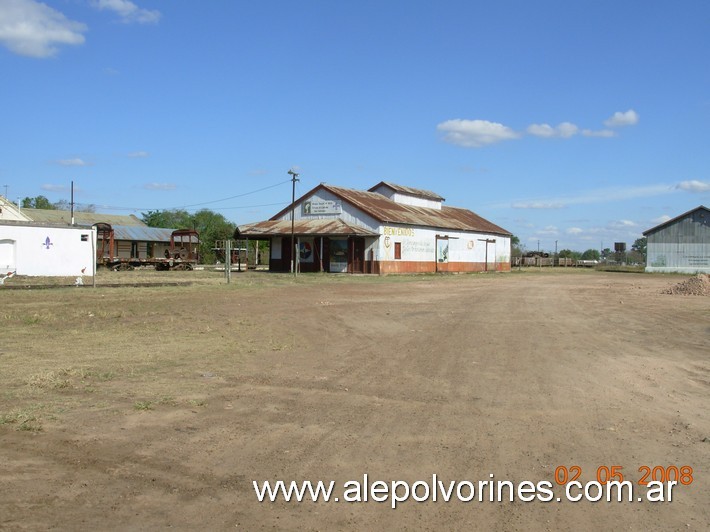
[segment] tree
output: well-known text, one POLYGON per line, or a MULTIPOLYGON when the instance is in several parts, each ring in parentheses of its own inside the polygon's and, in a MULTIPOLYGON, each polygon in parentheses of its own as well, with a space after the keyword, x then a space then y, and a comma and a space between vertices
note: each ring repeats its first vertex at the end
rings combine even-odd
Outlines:
POLYGON ((559 258, 564 258, 579 259, 581 255, 579 252, 570 250, 568 249, 561 249, 558 254, 559 258))
POLYGON ((598 250, 594 249, 589 249, 582 253, 581 258, 583 260, 599 260, 600 258, 600 253, 598 250))
POLYGON ((42 209, 51 210, 56 210, 56 208, 44 195, 40 195, 33 198, 27 197, 24 198, 21 203, 21 207, 24 208, 42 209))
POLYGON ((647 253, 647 237, 643 237, 635 240, 631 247, 632 251, 642 254, 645 257, 647 253))
POLYGON ((193 228, 192 217, 187 211, 179 209, 180 210, 150 211, 146 213, 142 213, 142 221, 149 226, 154 227, 178 229, 188 229, 193 228))
POLYGON ((232 238, 236 227, 236 225, 228 221, 223 215, 214 212, 208 209, 203 209, 192 215, 192 228, 198 231, 200 236, 200 254, 204 262, 214 262, 215 256, 213 249, 217 240, 226 240, 232 238))
POLYGON ((200 257, 203 262, 210 263, 216 259, 214 251, 215 241, 232 239, 236 225, 229 221, 222 215, 205 208, 193 214, 181 209, 177 210, 151 211, 142 214, 142 221, 152 227, 157 227, 177 229, 193 229, 198 231, 200 239, 200 257))
POLYGON ((518 236, 512 235, 511 238, 511 255, 514 256, 521 256, 522 254, 522 249, 520 245, 520 240, 518 236))

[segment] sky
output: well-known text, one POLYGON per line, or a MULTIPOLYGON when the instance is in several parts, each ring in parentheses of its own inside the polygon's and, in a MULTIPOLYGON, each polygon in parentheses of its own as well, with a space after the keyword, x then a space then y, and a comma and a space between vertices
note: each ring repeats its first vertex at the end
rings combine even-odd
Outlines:
POLYGON ((72 181, 77 204, 95 205, 98 212, 136 214, 165 209, 212 209, 237 224, 266 220, 291 202, 290 168, 299 173, 296 197, 323 183, 365 190, 382 181, 434 191, 446 199, 446 205, 470 209, 516 235, 528 250, 612 248, 615 241, 631 244, 647 229, 710 201, 710 3, 705 0, 664 1, 586 0, 436 0, 279 1, 213 0, 0 0, 0 194, 13 199, 43 195, 51 201, 69 200, 72 181))

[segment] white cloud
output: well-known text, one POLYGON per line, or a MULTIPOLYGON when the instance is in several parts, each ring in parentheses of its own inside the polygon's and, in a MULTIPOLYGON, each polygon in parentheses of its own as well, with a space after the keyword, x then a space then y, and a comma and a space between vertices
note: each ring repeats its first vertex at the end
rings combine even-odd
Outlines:
POLYGON ((548 138, 555 137, 568 138, 575 135, 579 132, 579 128, 576 125, 569 122, 564 122, 553 128, 548 124, 533 124, 527 127, 527 131, 529 134, 540 137, 548 138))
POLYGON ((143 188, 147 190, 173 190, 177 188, 175 184, 169 183, 152 183, 144 184, 143 188))
POLYGON ((662 184, 656 185, 648 185, 629 187, 614 187, 585 191, 575 196, 567 196, 555 198, 527 200, 518 200, 508 206, 517 209, 561 209, 572 205, 602 203, 662 195, 672 193, 676 187, 662 184))
POLYGON ((670 216, 666 215, 662 215, 662 216, 652 220, 653 223, 660 224, 664 223, 672 219, 670 216))
POLYGON ((53 192, 64 192, 70 189, 65 185, 43 184, 42 186, 41 184, 41 189, 46 191, 53 192))
POLYGON ((89 166, 92 164, 85 161, 80 158, 75 158, 71 159, 66 159, 57 161, 58 164, 62 166, 77 166, 81 167, 84 166, 89 166))
POLYGON ((465 147, 478 147, 503 141, 519 138, 521 135, 510 128, 498 123, 482 120, 452 119, 454 120, 448 120, 437 125, 437 129, 445 133, 444 137, 444 141, 457 145, 465 147))
POLYGON ((146 158, 150 156, 149 152, 143 151, 135 151, 137 152, 132 152, 126 155, 130 158, 146 158))
MULTIPOLYGON (((437 124, 437 129, 445 133, 443 139, 447 142, 460 146, 477 148, 502 141, 520 138, 522 134, 502 124, 485 120, 453 119, 437 124)), ((611 129, 594 130, 590 129, 580 129, 576 124, 569 122, 562 122, 555 127, 547 123, 532 124, 527 127, 525 131, 528 135, 544 138, 570 138, 579 134, 588 137, 610 138, 618 135, 611 129)), ((638 113, 631 109, 625 112, 617 112, 603 123, 609 128, 633 125, 639 121, 638 113)))
POLYGON ((559 209, 564 208, 567 206, 565 203, 557 201, 521 201, 519 202, 514 202, 510 207, 517 209, 559 209))
POLYGON ((550 235, 554 236, 559 234, 559 231, 557 227, 552 225, 548 225, 550 226, 547 226, 543 229, 537 231, 536 234, 550 236, 550 235))
POLYGON ((86 41, 82 34, 88 30, 85 24, 67 19, 62 13, 42 3, 32 0, 3 0, 0 9, 0 42, 14 53, 25 56, 39 58, 45 58, 55 55, 58 51, 58 45, 81 45, 86 41))
POLYGON ((162 15, 159 11, 140 8, 135 4, 128 0, 94 0, 93 5, 100 10, 109 10, 114 12, 121 17, 122 22, 129 23, 136 22, 142 24, 153 23, 157 23, 160 19, 162 15))
POLYGON ((634 125, 638 123, 639 117, 637 113, 632 109, 625 112, 617 112, 604 122, 604 125, 608 127, 620 127, 625 126, 634 125))
POLYGON ((613 229, 624 229, 633 228, 638 226, 638 224, 632 221, 628 220, 617 220, 609 222, 609 227, 613 229))
POLYGON ((614 131, 606 129, 607 130, 598 130, 594 131, 594 130, 585 129, 581 132, 583 136, 592 137, 596 137, 607 138, 614 137, 617 135, 614 131))
POLYGON ((566 232, 567 234, 576 235, 583 233, 583 229, 576 227, 571 227, 566 230, 566 232))
POLYGON ((681 190, 697 193, 707 192, 710 191, 710 182, 704 182, 696 180, 690 180, 678 183, 675 188, 681 190))

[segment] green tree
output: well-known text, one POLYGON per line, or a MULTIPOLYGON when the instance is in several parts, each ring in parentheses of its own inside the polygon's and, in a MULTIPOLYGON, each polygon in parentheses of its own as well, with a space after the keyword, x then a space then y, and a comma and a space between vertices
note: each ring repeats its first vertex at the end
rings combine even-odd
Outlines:
POLYGON ((22 208, 29 208, 51 210, 56 210, 56 208, 44 195, 40 195, 33 198, 29 197, 26 197, 22 200, 21 205, 22 208))
POLYGON ((635 240, 631 247, 632 251, 642 254, 645 258, 647 251, 647 237, 643 237, 635 240))
POLYGON ((149 211, 146 213, 142 213, 142 221, 149 226, 154 227, 177 229, 189 229, 193 228, 193 223, 192 216, 186 211, 179 208, 174 210, 163 210, 149 211))
POLYGON ((200 252, 203 262, 208 263, 214 262, 216 258, 213 249, 217 240, 225 240, 233 238, 236 225, 226 219, 223 215, 214 212, 208 209, 203 209, 192 215, 192 228, 198 231, 200 236, 200 252))
POLYGON ((589 249, 582 253, 581 258, 583 260, 599 260, 600 258, 600 253, 598 250, 594 249, 589 249))
POLYGON ((566 258, 579 259, 581 255, 579 252, 570 250, 568 249, 562 249, 564 250, 560 250, 558 254, 560 258, 566 258))
POLYGON ((520 244, 520 238, 514 235, 512 236, 511 237, 511 254, 513 257, 522 255, 522 248, 520 244))
POLYGON ((151 211, 142 214, 142 221, 152 227, 157 227, 177 229, 193 229, 198 231, 200 239, 200 256, 203 263, 213 263, 216 259, 214 249, 216 240, 232 239, 236 225, 230 222, 222 215, 205 208, 193 214, 181 209, 177 210, 151 211))

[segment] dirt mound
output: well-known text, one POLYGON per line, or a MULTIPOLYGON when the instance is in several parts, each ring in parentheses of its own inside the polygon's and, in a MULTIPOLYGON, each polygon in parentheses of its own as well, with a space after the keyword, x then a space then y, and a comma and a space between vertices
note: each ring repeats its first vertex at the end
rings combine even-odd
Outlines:
POLYGON ((706 274, 699 274, 684 281, 678 284, 663 291, 663 293, 677 295, 704 295, 706 296, 710 295, 710 275, 706 274))

